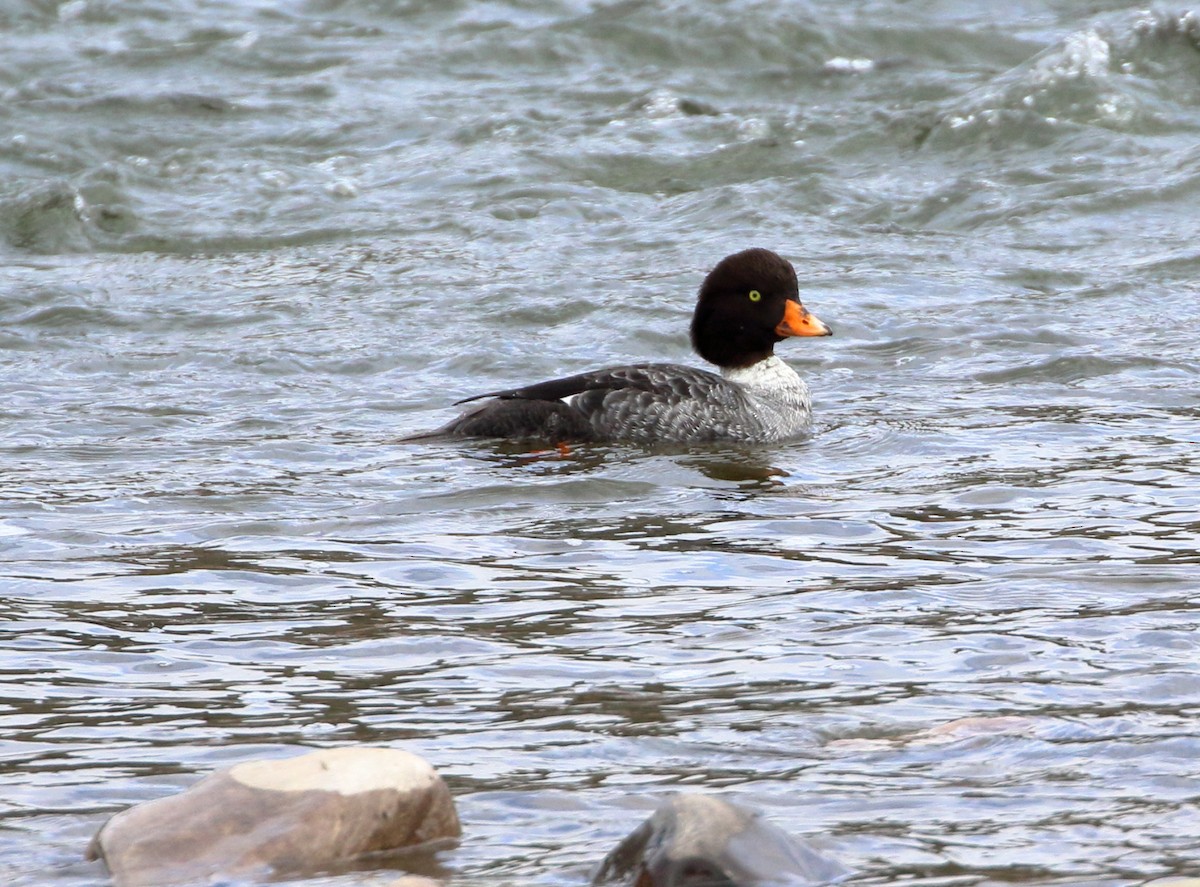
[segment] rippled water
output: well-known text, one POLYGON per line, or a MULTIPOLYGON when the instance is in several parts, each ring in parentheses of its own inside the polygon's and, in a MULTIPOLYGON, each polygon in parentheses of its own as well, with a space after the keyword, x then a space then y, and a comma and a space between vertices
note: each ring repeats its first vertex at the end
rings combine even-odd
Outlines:
MULTIPOLYGON (((861 882, 1126 884, 1200 870, 1199 399, 1200 20, 1102 2, 409 2, 191 3, 33 0, 0 6, 0 609, 0 880, 13 884, 94 885, 102 870, 80 859, 88 837, 114 810, 185 787, 213 767, 325 745, 396 744, 425 754, 452 782, 467 836, 441 863, 461 885, 573 885, 671 789, 724 792, 854 868, 861 882), (624 360, 687 360, 686 323, 699 279, 719 257, 752 244, 775 248, 797 263, 805 301, 837 335, 779 348, 814 387, 818 422, 812 440, 785 447, 672 451, 579 447, 567 458, 485 443, 397 445, 396 438, 446 421, 450 402, 473 393, 624 360)), ((385 883, 394 873, 346 872, 326 879, 337 885, 385 883)))

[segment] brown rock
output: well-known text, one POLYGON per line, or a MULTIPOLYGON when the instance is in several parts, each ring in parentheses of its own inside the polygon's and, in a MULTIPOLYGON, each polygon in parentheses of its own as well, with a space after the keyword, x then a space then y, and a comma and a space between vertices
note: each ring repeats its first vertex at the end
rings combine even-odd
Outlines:
POLYGON ((219 875, 244 878, 267 877, 277 872, 312 871, 366 853, 427 845, 431 848, 456 840, 462 832, 449 791, 432 766, 418 756, 399 750, 379 748, 345 748, 316 751, 293 759, 246 762, 210 775, 180 794, 141 804, 112 816, 91 841, 87 858, 103 858, 118 887, 178 884, 219 875))
POLYGON ((681 793, 662 805, 604 859, 591 884, 636 887, 762 887, 784 883, 797 885, 826 883, 849 874, 844 867, 760 818, 758 814, 714 796, 681 793))

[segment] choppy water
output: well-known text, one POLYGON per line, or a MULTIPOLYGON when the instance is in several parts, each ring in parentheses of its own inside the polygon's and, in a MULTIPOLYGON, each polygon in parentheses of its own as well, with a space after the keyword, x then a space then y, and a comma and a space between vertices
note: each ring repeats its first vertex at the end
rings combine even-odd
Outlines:
MULTIPOLYGON (((1200 870, 1200 552, 1200 283, 1200 20, 1105 2, 371 2, 27 2, 0 6, 0 633, 0 880, 18 885, 94 885, 101 869, 79 859, 89 836, 112 811, 181 788, 215 766, 322 745, 393 743, 425 754, 452 782, 467 836, 443 863, 459 885, 573 885, 670 790, 721 791, 819 843, 867 882, 1127 884, 1200 870), (797 263, 805 301, 837 334, 779 348, 813 384, 818 420, 812 440, 787 447, 673 452, 581 447, 565 460, 486 444, 397 446, 395 438, 445 421, 450 401, 477 392, 624 360, 688 360, 685 329, 696 285, 717 258, 753 244, 777 249, 797 263), (940 727, 958 718, 1009 716, 978 732, 940 727)), ((386 874, 342 873, 328 884, 382 884, 386 874)))

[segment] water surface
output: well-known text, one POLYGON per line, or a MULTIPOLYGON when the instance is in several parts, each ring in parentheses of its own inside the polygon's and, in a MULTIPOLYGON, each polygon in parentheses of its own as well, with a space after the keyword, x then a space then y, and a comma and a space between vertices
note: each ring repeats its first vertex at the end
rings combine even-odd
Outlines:
MULTIPOLYGON (((215 767, 322 746, 392 744, 425 754, 447 777, 458 799, 466 840, 437 863, 460 885, 574 885, 671 790, 714 791, 755 808, 851 867, 861 882, 1129 884, 1198 872, 1200 522, 1196 193, 1200 190, 1200 19, 1101 2, 986 3, 300 2, 187 3, 74 1, 7 4, 0 12, 0 589, 0 880, 19 885, 95 885, 103 873, 80 857, 90 835, 117 809, 177 791, 215 767), (397 438, 444 422, 458 397, 620 361, 689 360, 685 324, 701 277, 721 256, 755 244, 795 261, 805 301, 837 335, 779 346, 815 389, 814 436, 782 447, 675 450, 579 446, 567 458, 488 443, 398 445, 397 438)), ((396 872, 342 871, 322 884, 386 884, 396 872)))

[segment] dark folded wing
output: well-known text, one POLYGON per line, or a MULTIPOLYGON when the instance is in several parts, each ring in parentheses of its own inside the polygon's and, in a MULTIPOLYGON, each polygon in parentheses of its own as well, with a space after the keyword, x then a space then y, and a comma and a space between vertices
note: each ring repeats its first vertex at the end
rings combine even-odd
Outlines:
POLYGON ((513 399, 554 401, 589 392, 611 392, 631 390, 673 399, 703 398, 715 390, 729 387, 727 382, 715 373, 682 365, 670 364, 645 364, 609 368, 537 383, 523 387, 480 394, 458 401, 459 404, 491 397, 513 399))
POLYGON ((474 405, 444 427, 432 433, 429 437, 478 437, 516 439, 542 439, 553 443, 573 441, 591 441, 596 439, 595 431, 585 415, 561 401, 548 401, 497 398, 474 405))
POLYGON ((747 405, 744 390, 712 372, 675 364, 646 364, 610 368, 471 398, 493 398, 462 416, 454 429, 456 433, 506 435, 516 426, 525 434, 561 435, 561 439, 646 442, 699 442, 751 436, 745 425, 747 405))

